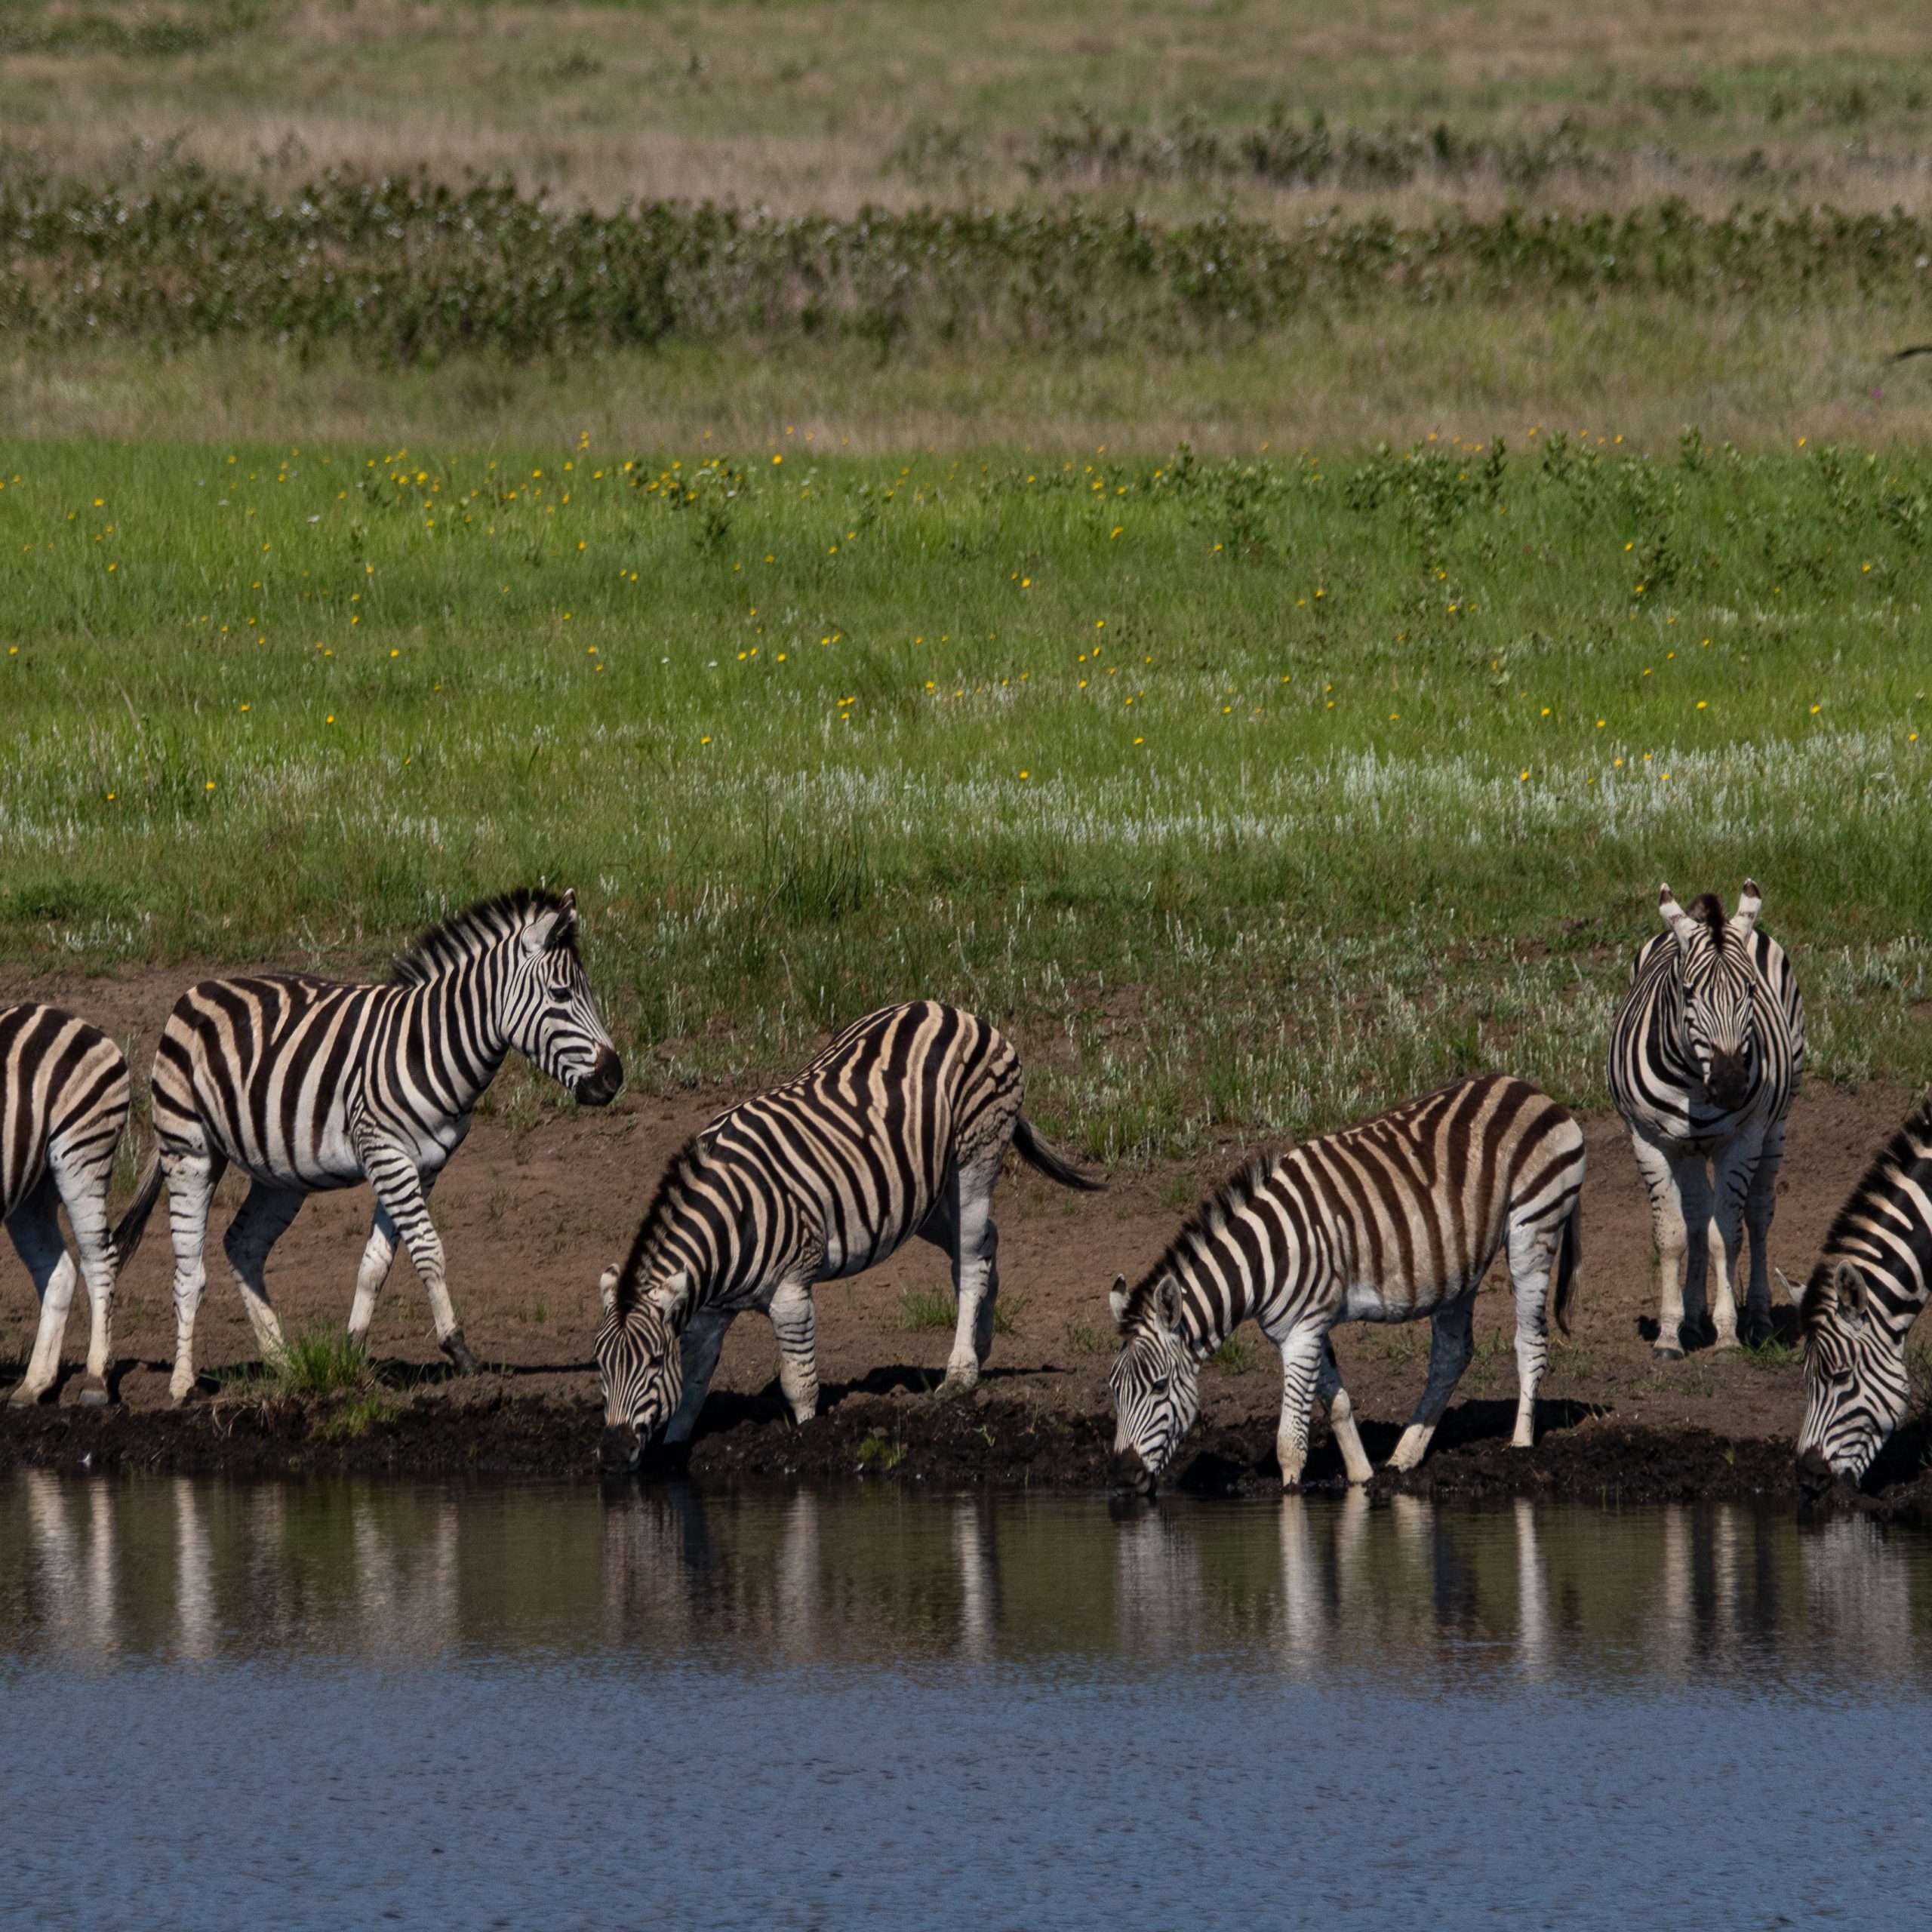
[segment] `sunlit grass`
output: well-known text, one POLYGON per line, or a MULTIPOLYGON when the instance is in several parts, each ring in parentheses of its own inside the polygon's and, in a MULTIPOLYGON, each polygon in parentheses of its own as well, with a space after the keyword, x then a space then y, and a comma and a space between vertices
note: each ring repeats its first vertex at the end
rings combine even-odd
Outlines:
POLYGON ((1226 1132, 1303 1133, 1475 1066, 1507 1066, 1578 1103, 1601 1105, 1605 1030, 1664 878, 1684 893, 1756 878, 1804 978, 1816 1075, 1921 1079, 1932 1071, 1932 824, 1923 737, 1929 654, 1920 599, 1932 466, 1809 446, 1767 456, 1632 448, 1573 423, 1562 454, 1440 442, 1383 457, 1212 463, 1026 451, 857 460, 795 433, 770 449, 448 451, 16 443, 0 450, 0 591, 12 620, 0 656, 0 946, 15 958, 84 963, 269 957, 358 968, 447 906, 537 876, 579 890, 589 958, 638 1078, 658 1085, 768 1075, 844 1018, 894 997, 940 994, 998 1017, 1027 1048, 1035 1109, 1106 1156, 1194 1149, 1226 1132))

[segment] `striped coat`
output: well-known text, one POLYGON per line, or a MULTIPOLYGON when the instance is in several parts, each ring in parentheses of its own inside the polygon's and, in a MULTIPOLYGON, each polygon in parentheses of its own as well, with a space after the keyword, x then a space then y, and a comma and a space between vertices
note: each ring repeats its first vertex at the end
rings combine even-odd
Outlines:
POLYGON ((1579 1249, 1577 1214, 1586 1162, 1581 1131, 1564 1109, 1527 1081, 1493 1074, 1460 1081, 1357 1125, 1247 1166, 1199 1210, 1134 1290, 1117 1280, 1112 1301, 1122 1343, 1109 1379, 1117 1416, 1114 1477, 1119 1487, 1146 1489, 1160 1476, 1199 1412, 1198 1365, 1250 1317, 1281 1352, 1284 1389, 1278 1450, 1284 1485, 1297 1483, 1305 1466, 1312 1405, 1318 1394, 1327 1404, 1351 1482, 1372 1475, 1334 1358, 1330 1331, 1341 1321, 1403 1321, 1429 1316, 1434 1328, 1427 1386, 1390 1465, 1404 1469, 1419 1463, 1473 1350, 1470 1323, 1475 1291, 1498 1250, 1506 1247, 1515 1297, 1519 1395, 1515 1444, 1533 1443, 1534 1397, 1546 1358, 1549 1306, 1566 1329, 1579 1249))
POLYGON ((194 1324, 205 1285, 205 1246, 209 1207, 223 1171, 235 1165, 253 1183, 223 1242, 264 1357, 278 1357, 284 1342, 263 1280, 267 1256, 309 1194, 369 1182, 377 1199, 349 1324, 352 1338, 365 1338, 400 1237, 425 1282, 438 1344, 464 1373, 475 1369, 447 1287, 442 1245, 428 1210, 429 1189, 469 1131, 472 1110, 510 1050, 519 1050, 589 1106, 607 1103, 621 1084, 622 1066, 601 1021, 577 951, 574 896, 525 890, 470 907, 432 928, 399 959, 389 984, 349 985, 303 976, 254 976, 204 981, 182 995, 165 1027, 152 1073, 158 1159, 169 1187, 177 1335, 171 1390, 177 1403, 194 1387, 194 1324))
POLYGON ((1807 1404, 1796 1445, 1801 1487, 1815 1494, 1838 1479, 1857 1482, 1909 1412, 1911 1392, 1905 1344, 1912 1327, 1932 1294, 1932 1094, 1928 1094, 1871 1164, 1827 1232, 1820 1258, 1799 1297, 1807 1404))
POLYGON ((86 1405, 106 1402, 112 1358, 112 1306, 118 1266, 138 1236, 140 1214, 121 1230, 109 1229, 109 1192, 118 1145, 128 1123, 130 1102, 130 1072, 119 1048, 100 1029, 68 1012, 42 1004, 20 1004, 0 1009, 0 1217, 31 1275, 42 1306, 36 1341, 22 1381, 11 1398, 16 1404, 38 1401, 54 1388, 75 1279, 75 1262, 63 1240, 57 1214, 65 1205, 88 1291, 92 1318, 86 1375, 80 1399, 86 1405))
POLYGON ((1719 1347, 1737 1342, 1735 1280, 1743 1234, 1749 1232, 1751 1254, 1746 1313, 1747 1337, 1759 1340, 1770 1334, 1768 1238, 1789 1112, 1801 1081, 1804 1053, 1802 1003, 1795 974, 1781 946, 1757 924, 1761 897, 1749 880, 1729 920, 1715 895, 1703 895, 1686 912, 1666 885, 1658 903, 1667 930, 1646 943, 1633 964, 1631 990, 1613 1021, 1607 1079, 1649 1195, 1659 1267, 1660 1318, 1655 1354, 1671 1360, 1684 1352, 1686 1281, 1695 1252, 1706 1257, 1709 1311, 1719 1347))
POLYGON ((958 1311, 948 1384, 972 1387, 991 1348, 998 1278, 991 1197, 1007 1146, 1065 1186, 1094 1186, 1041 1140, 1021 1112, 1023 1084, 1017 1051, 995 1028, 960 1008, 924 1001, 881 1010, 851 1024, 792 1081, 732 1107, 702 1131, 673 1158, 640 1223, 626 1262, 601 1283, 607 1313, 595 1345, 605 1397, 605 1463, 632 1467, 660 1428, 674 1444, 689 1438, 731 1319, 748 1308, 766 1312, 779 1342, 780 1386, 799 1420, 814 1414, 817 1395, 813 1286, 871 1267, 916 1234, 946 1249, 952 1260, 958 1311))

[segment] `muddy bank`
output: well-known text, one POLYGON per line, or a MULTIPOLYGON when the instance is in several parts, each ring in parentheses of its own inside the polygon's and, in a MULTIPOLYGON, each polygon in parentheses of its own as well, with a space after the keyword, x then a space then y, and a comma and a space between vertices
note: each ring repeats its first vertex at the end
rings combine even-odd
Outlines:
MULTIPOLYGON (((490 1376, 390 1399, 216 1398, 179 1411, 58 1407, 0 1412, 0 1467, 303 1478, 336 1475, 593 1480, 601 1417, 592 1401, 519 1393, 511 1378, 490 1376)), ((1024 1489, 1103 1494, 1113 1426, 1105 1413, 1065 1413, 995 1392, 955 1401, 902 1388, 849 1392, 803 1429, 786 1420, 775 1394, 718 1398, 687 1454, 654 1454, 641 1473, 645 1482, 681 1478, 703 1487, 886 1481, 939 1489, 1024 1489)), ((1513 1404, 1472 1401, 1451 1410, 1435 1450, 1418 1471, 1377 1478, 1387 1493, 1481 1503, 1515 1497, 1634 1503, 1791 1498, 1795 1494, 1789 1439, 1725 1437, 1704 1429, 1663 1430, 1561 1404, 1528 1454, 1509 1446, 1513 1404)), ((1196 1429, 1164 1487, 1198 1495, 1262 1496, 1278 1493, 1272 1418, 1260 1417, 1196 1429)), ((1854 1505, 1932 1524, 1932 1478, 1906 1481, 1854 1505)), ((1340 1460, 1324 1434, 1310 1458, 1309 1486, 1340 1487, 1340 1460)), ((1394 1447, 1395 1426, 1370 1425, 1364 1439, 1379 1461, 1394 1447)))

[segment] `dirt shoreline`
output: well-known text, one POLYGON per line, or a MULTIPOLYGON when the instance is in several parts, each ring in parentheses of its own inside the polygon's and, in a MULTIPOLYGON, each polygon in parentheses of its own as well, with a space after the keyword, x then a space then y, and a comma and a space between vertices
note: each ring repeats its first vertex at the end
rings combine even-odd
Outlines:
MULTIPOLYGON (((0 1412, 0 1475, 23 1466, 74 1473, 144 1472, 249 1478, 365 1478, 605 1481, 595 1467, 601 1415, 590 1400, 519 1394, 505 1377, 489 1375, 404 1394, 375 1414, 347 1401, 251 1395, 206 1401, 176 1411, 58 1407, 0 1412)), ((776 1392, 719 1399, 687 1454, 655 1453, 632 1481, 688 1481, 704 1487, 884 1482, 928 1487, 1106 1494, 1112 1423, 1104 1413, 1067 1413, 996 1394, 957 1398, 900 1387, 841 1391, 803 1429, 790 1425, 776 1392)), ((1797 1500, 1789 1438, 1729 1438, 1704 1429, 1663 1429, 1564 1404, 1542 1423, 1540 1442, 1527 1454, 1509 1446, 1513 1404, 1475 1401, 1452 1409, 1432 1455, 1415 1472, 1378 1474, 1373 1493, 1478 1505, 1515 1498, 1617 1505, 1797 1500)), ((1253 1497, 1279 1493, 1271 1418, 1257 1417, 1194 1431, 1164 1488, 1193 1496, 1253 1497)), ((1919 1467, 1931 1429, 1920 1423, 1891 1445, 1863 1494, 1841 1491, 1825 1504, 1932 1528, 1932 1477, 1919 1467)), ((1340 1491, 1340 1460, 1325 1429, 1318 1433, 1306 1487, 1340 1491)), ((1378 1461, 1395 1446, 1396 1426, 1371 1423, 1363 1433, 1378 1461)))
MULTIPOLYGON (((0 1412, 0 1469, 26 1463, 230 1473, 590 1477, 598 1423, 592 1352, 601 1269, 621 1255, 666 1159, 735 1094, 628 1092, 602 1113, 559 1109, 552 1089, 508 1069, 434 1196, 453 1291, 468 1339, 491 1374, 453 1382, 431 1337, 425 1297, 406 1263, 394 1272, 371 1334, 382 1381, 356 1413, 251 1397, 234 1379, 259 1356, 219 1244, 243 1190, 231 1173, 216 1200, 196 1352, 211 1392, 179 1414, 166 1406, 174 1331, 170 1245, 162 1215, 122 1275, 115 1315, 115 1409, 79 1411, 72 1380, 50 1407, 0 1412)), ((1177 1232, 1184 1209, 1250 1151, 1230 1139, 1186 1161, 1116 1169, 1102 1194, 1072 1195, 1023 1170, 998 1188, 1001 1326, 980 1392, 963 1404, 936 1396, 952 1342, 945 1259, 918 1241, 867 1273, 817 1292, 823 1415, 802 1431, 780 1420, 770 1326, 755 1315, 733 1326, 688 1469, 694 1481, 854 1479, 869 1440, 865 1478, 1100 1491, 1110 1433, 1106 1375, 1114 1340, 1106 1293, 1117 1271, 1137 1279, 1177 1232)), ((1508 1448, 1515 1389, 1512 1301, 1494 1277, 1476 1300, 1474 1357, 1428 1462, 1398 1486, 1416 1495, 1615 1497, 1632 1501, 1791 1495, 1790 1443, 1801 1418, 1801 1376, 1795 1351, 1694 1351, 1677 1363, 1652 1359, 1656 1309, 1648 1203, 1618 1120, 1586 1116, 1582 1261, 1573 1334, 1554 1338, 1533 1453, 1508 1448)), ((1809 1083, 1792 1112, 1770 1258, 1801 1278, 1849 1188, 1918 1097, 1898 1085, 1809 1083)), ((1202 1414, 1174 1482, 1238 1493, 1271 1488, 1281 1380, 1275 1352, 1251 1325, 1202 1376, 1202 1414)), ((371 1200, 358 1189, 313 1198, 271 1257, 267 1285, 289 1334, 340 1329, 346 1318, 371 1200)), ((1336 1353, 1371 1454, 1386 1458, 1426 1377, 1427 1324, 1340 1328, 1336 1353)), ((72 1005, 111 1029, 144 1069, 181 974, 157 969, 114 978, 0 976, 6 992, 72 1005)), ((38 1314, 24 1271, 0 1244, 0 1389, 18 1380, 38 1314)), ((1917 1449, 1895 1447, 1866 1487, 1881 1495, 1918 1477, 1917 1449)), ((85 1316, 76 1309, 66 1340, 70 1371, 85 1346, 85 1316)), ((1339 1475, 1318 1429, 1312 1478, 1339 1475)), ((1027 1045, 1025 1014, 1005 1020, 1027 1045)))

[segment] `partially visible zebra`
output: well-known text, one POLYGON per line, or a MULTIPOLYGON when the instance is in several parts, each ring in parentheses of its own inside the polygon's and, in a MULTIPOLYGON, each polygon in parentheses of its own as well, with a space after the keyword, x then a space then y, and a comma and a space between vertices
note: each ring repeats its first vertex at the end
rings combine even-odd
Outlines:
POLYGON ((263 1281, 266 1257, 309 1193, 370 1182, 377 1195, 373 1223, 358 1270, 349 1333, 365 1337, 400 1235, 427 1289, 438 1343, 463 1374, 475 1370, 446 1287, 443 1247, 427 1208, 430 1187, 469 1131, 472 1109, 512 1048, 525 1054, 587 1106, 607 1104, 622 1084, 623 1066, 599 1017, 577 951, 574 895, 521 890, 468 908, 432 928, 397 960, 389 984, 349 986, 305 976, 257 976, 204 981, 183 994, 165 1026, 152 1074, 158 1161, 169 1186, 177 1336, 171 1393, 178 1404, 194 1387, 194 1324, 206 1284, 204 1252, 209 1209, 222 1174, 232 1162, 253 1183, 223 1241, 264 1357, 278 1358, 284 1339, 263 1281))
POLYGON ((153 1198, 151 1190, 120 1229, 109 1230, 108 1197, 118 1143, 128 1121, 130 1070, 118 1046, 97 1027, 57 1008, 29 1004, 0 1008, 0 1216, 31 1275, 42 1306, 37 1338, 23 1380, 10 1398, 16 1406, 38 1402, 54 1385, 76 1277, 75 1262, 61 1237, 58 1210, 66 1205, 90 1300, 92 1318, 86 1373, 79 1399, 85 1407, 106 1404, 112 1357, 112 1304, 118 1268, 131 1251, 153 1198))
POLYGON ((926 1001, 880 1010, 850 1025, 792 1081, 734 1106, 700 1132, 673 1158, 638 1226, 626 1261, 600 1281, 606 1312, 595 1340, 606 1420, 600 1460, 611 1469, 633 1467, 660 1427, 672 1444, 690 1438, 731 1321, 747 1308, 765 1312, 777 1337, 780 1383, 794 1417, 801 1422, 815 1414, 818 1392, 813 1285, 866 1269, 917 1234, 950 1255, 958 1310, 946 1386, 972 1388, 991 1349, 998 1278, 991 1198, 1008 1146, 1062 1186, 1098 1188, 1039 1137, 1022 1112, 1023 1081, 1016 1049, 995 1027, 956 1008, 926 1001))
POLYGON ((1751 1252, 1745 1338, 1756 1343, 1770 1334, 1767 1244, 1789 1112, 1800 1084, 1804 1062, 1803 1009, 1795 976, 1781 946, 1756 925, 1761 902, 1756 882, 1747 879, 1730 919, 1715 894, 1703 894, 1686 912, 1665 884, 1658 908, 1668 930, 1646 943, 1633 963, 1631 991, 1613 1021, 1608 1064, 1609 1088, 1626 1125, 1651 1201, 1661 1295, 1656 1357, 1675 1360, 1684 1353, 1684 1283, 1693 1229, 1705 1230, 1706 1300, 1720 1349, 1737 1345, 1734 1283, 1743 1234, 1748 1229, 1751 1252))
POLYGON ((1197 1211, 1132 1291, 1118 1278, 1110 1299, 1122 1343, 1109 1377, 1117 1425, 1112 1476, 1117 1487, 1150 1491, 1199 1414, 1199 1365, 1250 1315, 1281 1353, 1284 1383, 1277 1450, 1284 1487, 1298 1484, 1306 1464, 1312 1401, 1323 1400, 1352 1484, 1373 1476, 1334 1355, 1330 1331, 1341 1321, 1432 1319, 1428 1383, 1389 1466, 1402 1470, 1419 1464, 1473 1351, 1471 1325, 1475 1291, 1505 1241, 1515 1299, 1519 1396, 1514 1445, 1532 1446, 1535 1394, 1546 1364, 1549 1309, 1566 1334, 1580 1251, 1578 1211, 1586 1161, 1582 1133, 1566 1110, 1527 1081, 1491 1074, 1459 1081, 1355 1126, 1248 1165, 1197 1211))
POLYGON ((1904 1348, 1908 1332, 1932 1294, 1932 1094, 1928 1094, 1871 1164, 1827 1232, 1820 1257, 1801 1293, 1785 1282, 1801 1309, 1806 1407, 1796 1444, 1800 1486, 1815 1495, 1840 1478, 1857 1483, 1908 1412, 1910 1388, 1904 1348))

